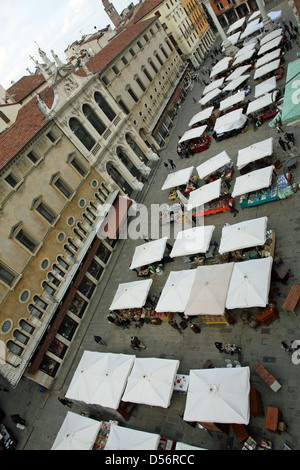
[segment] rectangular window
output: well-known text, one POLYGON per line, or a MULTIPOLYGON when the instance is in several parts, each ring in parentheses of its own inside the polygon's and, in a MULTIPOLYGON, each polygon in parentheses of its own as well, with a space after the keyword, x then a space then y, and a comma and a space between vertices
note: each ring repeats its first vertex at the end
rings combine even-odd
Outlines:
POLYGON ((152 77, 146 68, 145 66, 143 69, 143 71, 144 73, 147 78, 151 83, 153 79, 152 78, 152 77))
POLYGON ((15 238, 17 240, 25 247, 31 252, 33 253, 36 251, 38 244, 38 242, 26 231, 22 228, 21 228, 16 235, 15 238))
POLYGON ((12 187, 14 188, 18 183, 19 182, 17 178, 11 173, 5 177, 5 181, 12 187))
POLYGON ((124 100, 119 99, 118 103, 121 108, 124 112, 124 113, 128 115, 129 113, 130 115, 130 112, 128 108, 124 102, 122 101, 124 100))
POLYGON ((134 56, 135 58, 135 54, 136 55, 134 50, 131 48, 130 47, 129 51, 133 58, 134 56))
POLYGON ((112 68, 112 69, 117 76, 120 72, 117 66, 114 65, 112 68))
POLYGON ((51 224, 56 220, 57 216, 47 204, 42 201, 41 201, 36 208, 36 211, 45 219, 51 224))
POLYGON ((31 151, 31 152, 28 153, 27 156, 31 161, 32 163, 36 163, 39 159, 36 155, 36 154, 31 151))
POLYGON ((137 41, 137 44, 140 49, 143 49, 143 46, 140 41, 137 41))
POLYGON ((70 187, 59 177, 54 182, 54 184, 57 188, 66 198, 70 198, 72 191, 70 187))
POLYGON ((155 73, 158 73, 158 69, 157 68, 151 59, 149 62, 155 73))
POLYGON ((109 85, 109 83, 110 83, 108 78, 104 75, 101 79, 102 81, 105 85, 109 85))
POLYGON ((141 78, 137 78, 136 81, 142 90, 143 91, 144 91, 145 93, 146 89, 143 83, 140 79, 141 78))
POLYGON ((70 159, 70 163, 74 168, 81 176, 85 176, 87 172, 87 170, 81 162, 75 157, 71 160, 70 159))
POLYGON ((51 142, 54 143, 57 139, 53 132, 51 130, 50 132, 46 134, 46 135, 51 142))
POLYGON ((126 57, 124 56, 123 55, 122 59, 121 59, 125 66, 126 65, 128 64, 128 61, 126 57))
POLYGON ((155 54, 156 59, 157 59, 161 66, 165 65, 164 64, 160 56, 158 55, 160 54, 155 54))
POLYGON ((146 42, 149 42, 149 39, 147 35, 146 34, 144 35, 143 36, 146 42))
POLYGON ((0 280, 9 286, 11 286, 16 278, 17 277, 16 274, 15 274, 2 263, 0 261, 0 280))
POLYGON ((134 92, 131 88, 127 88, 129 89, 127 90, 130 95, 135 102, 138 102, 139 100, 135 93, 134 92))

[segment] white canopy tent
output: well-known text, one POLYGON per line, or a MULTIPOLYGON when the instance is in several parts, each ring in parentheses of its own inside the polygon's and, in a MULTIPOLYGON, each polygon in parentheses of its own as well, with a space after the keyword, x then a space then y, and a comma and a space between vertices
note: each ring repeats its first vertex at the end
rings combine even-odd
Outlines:
POLYGON ((281 28, 279 28, 267 34, 262 38, 261 38, 260 42, 260 46, 262 46, 268 42, 271 41, 277 37, 282 35, 283 33, 283 29, 281 28))
POLYGON ((258 56, 265 54, 265 53, 270 51, 273 49, 278 48, 278 47, 282 40, 282 38, 283 37, 279 36, 261 46, 259 50, 258 51, 258 56))
POLYGON ((207 176, 216 171, 225 165, 231 162, 231 160, 228 155, 226 151, 222 151, 222 152, 215 156, 210 158, 196 168, 197 171, 200 179, 204 179, 207 176))
POLYGON ((131 355, 98 352, 94 351, 84 351, 81 359, 76 369, 66 394, 68 399, 94 405, 99 405, 106 408, 118 409, 128 376, 133 366, 135 356, 131 355))
POLYGON ((257 69, 262 66, 274 60, 279 58, 281 54, 281 49, 279 48, 264 55, 257 60, 255 64, 255 68, 257 69))
POLYGON ((221 188, 221 180, 220 178, 210 183, 209 183, 191 192, 188 201, 187 210, 191 210, 196 207, 203 205, 206 203, 218 198, 220 196, 221 188))
POLYGON ((279 68, 280 64, 280 59, 276 59, 276 60, 270 62, 259 68, 255 70, 254 77, 252 78, 256 79, 260 78, 265 75, 279 68))
POLYGON ((245 124, 247 120, 247 116, 244 115, 242 109, 239 109, 232 111, 218 118, 215 123, 214 129, 218 135, 222 134, 226 132, 229 132, 233 130, 242 128, 245 124))
POLYGON ((168 175, 161 189, 164 190, 176 187, 182 185, 186 184, 189 180, 192 174, 194 168, 193 166, 191 167, 185 168, 181 170, 179 170, 173 173, 168 174, 168 175))
POLYGON ((250 401, 249 397, 250 391, 250 371, 249 367, 240 367, 238 368, 223 368, 201 369, 194 369, 190 370, 190 378, 183 420, 191 422, 195 421, 202 422, 248 424, 250 419, 250 401))
POLYGON ((254 219, 248 220, 233 225, 225 226, 222 229, 221 239, 220 244, 219 251, 221 254, 233 251, 256 246, 260 246, 264 244, 266 240, 267 225, 268 217, 262 217, 254 219))
POLYGON ((210 92, 216 88, 220 88, 222 86, 225 79, 225 77, 221 77, 221 78, 211 82, 211 83, 207 85, 203 91, 203 95, 208 94, 206 93, 210 92))
POLYGON ((201 122, 205 120, 210 118, 211 115, 214 108, 214 106, 211 106, 199 112, 193 116, 189 123, 189 127, 193 126, 193 125, 201 122))
POLYGON ((255 86, 255 91, 254 95, 256 99, 257 98, 275 89, 276 87, 276 80, 275 76, 273 76, 266 80, 255 86))
MULTIPOLYGON (((228 41, 230 41, 232 45, 235 45, 239 40, 241 33, 241 31, 239 31, 227 37, 228 41)), ((222 43, 223 47, 224 45, 224 40, 222 43)))
POLYGON ((247 53, 248 53, 254 49, 255 49, 256 42, 252 42, 245 45, 240 49, 239 49, 235 55, 235 59, 247 53))
POLYGON ((151 278, 146 280, 142 280, 119 284, 117 291, 115 295, 112 303, 109 308, 109 310, 115 310, 135 308, 142 308, 145 303, 153 281, 151 278))
POLYGON ((185 315, 223 315, 225 311, 226 300, 234 263, 227 263, 223 264, 198 266, 195 277, 185 311, 185 315))
POLYGON ((232 65, 233 67, 237 65, 241 64, 246 61, 250 59, 256 53, 256 49, 254 48, 249 48, 248 46, 248 48, 244 53, 239 55, 234 61, 232 65))
POLYGON ((247 80, 250 76, 251 75, 247 74, 245 75, 241 75, 232 81, 224 87, 223 91, 232 91, 239 87, 243 82, 247 80))
POLYGON ((174 382, 179 366, 179 361, 177 360, 154 358, 137 358, 135 362, 127 383, 127 385, 122 400, 127 402, 150 405, 151 406, 158 406, 168 409, 173 392, 174 382))
POLYGON ((178 450, 189 450, 193 451, 198 450, 205 450, 207 449, 201 448, 194 446, 181 442, 176 442, 176 446, 175 449, 178 450))
POLYGON ((271 185, 274 166, 272 165, 267 167, 251 172, 236 178, 235 184, 232 193, 232 197, 234 197, 264 188, 268 187, 271 185))
POLYGON ((116 425, 117 424, 112 423, 110 429, 107 441, 104 450, 115 451, 131 450, 135 451, 144 450, 157 450, 160 440, 160 436, 157 434, 147 432, 116 425))
POLYGON ((264 307, 268 304, 269 291, 270 287, 273 258, 271 257, 266 257, 252 260, 239 262, 234 264, 234 268, 232 274, 227 296, 226 307, 228 309, 259 307, 264 307))
POLYGON ((100 429, 101 423, 96 420, 68 411, 62 425, 57 434, 54 442, 50 450, 66 450, 79 451, 92 450, 98 433, 100 429))
POLYGON ((207 125, 204 125, 199 127, 193 128, 185 132, 181 138, 180 137, 179 143, 183 142, 200 137, 201 137, 207 127, 207 125))
POLYGON ((197 253, 204 253, 208 250, 211 239, 215 226, 211 225, 204 226, 194 227, 179 232, 175 240, 174 245, 171 251, 170 256, 172 258, 180 256, 186 256, 197 253))
POLYGON ((230 26, 227 31, 227 35, 238 29, 240 29, 244 24, 247 18, 243 17, 239 19, 230 26))
POLYGON ((247 108, 246 113, 248 115, 273 104, 274 104, 273 99, 272 93, 266 93, 266 94, 260 97, 255 100, 250 102, 247 108))
POLYGON ((212 100, 218 96, 222 93, 222 90, 220 88, 216 88, 214 89, 202 97, 199 101, 199 102, 202 106, 208 103, 212 100))
POLYGON ((259 22, 259 19, 255 19, 249 23, 243 32, 240 37, 240 39, 244 39, 253 34, 259 31, 264 28, 264 26, 263 22, 259 22))
POLYGON ((165 249, 166 249, 167 237, 162 237, 162 238, 145 243, 136 247, 134 253, 130 267, 130 269, 133 269, 148 265, 155 262, 160 261, 164 255, 165 249))
POLYGON ((239 91, 236 93, 221 101, 220 104, 220 111, 223 111, 245 100, 245 91, 243 90, 241 91, 239 91))
POLYGON ((236 79, 242 75, 252 66, 249 64, 247 65, 245 65, 237 67, 229 76, 227 76, 225 80, 227 81, 231 81, 236 79))
POLYGON ((273 22, 275 22, 281 18, 282 14, 282 10, 277 10, 279 11, 272 11, 268 13, 268 15, 273 22))
POLYGON ((248 19, 249 22, 253 21, 255 19, 261 15, 261 13, 258 9, 258 11, 255 11, 248 19))
POLYGON ((238 153, 237 161, 236 165, 239 170, 247 165, 252 162, 258 160, 267 156, 271 156, 273 152, 273 137, 257 142, 245 148, 239 150, 238 153))
POLYGON ((187 303, 189 298, 192 286, 196 273, 196 269, 190 269, 192 270, 171 271, 160 295, 159 300, 155 308, 155 312, 184 312, 187 303))
POLYGON ((210 76, 210 78, 212 78, 217 75, 217 74, 222 72, 227 69, 228 69, 229 65, 232 60, 232 57, 226 56, 219 61, 217 63, 212 69, 210 76))

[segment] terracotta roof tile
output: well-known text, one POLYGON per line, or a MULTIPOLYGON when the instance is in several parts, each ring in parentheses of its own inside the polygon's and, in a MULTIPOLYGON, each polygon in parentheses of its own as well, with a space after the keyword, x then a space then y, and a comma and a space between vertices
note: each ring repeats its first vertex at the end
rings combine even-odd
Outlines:
MULTIPOLYGON (((3 168, 35 135, 47 124, 44 113, 39 109, 36 96, 20 109, 18 114, 17 119, 13 125, 3 131, 0 135, 0 168, 3 168)), ((52 89, 45 89, 41 94, 42 98, 49 107, 53 101, 54 94, 52 89)))
MULTIPOLYGON (((145 0, 144 2, 139 5, 137 5, 137 7, 134 12, 133 16, 131 20, 133 23, 137 23, 140 21, 147 15, 154 10, 156 10, 159 5, 165 2, 163 1, 165 0, 145 0)), ((155 14, 155 11, 152 13, 155 14)))
POLYGON ((7 91, 12 97, 16 102, 19 102, 26 97, 40 85, 45 82, 45 77, 41 74, 36 75, 31 75, 23 77, 10 87, 7 91))

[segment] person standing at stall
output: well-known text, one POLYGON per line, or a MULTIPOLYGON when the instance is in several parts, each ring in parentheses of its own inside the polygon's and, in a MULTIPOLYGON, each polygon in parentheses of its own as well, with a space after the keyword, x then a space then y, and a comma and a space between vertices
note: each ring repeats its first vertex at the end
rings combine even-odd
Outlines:
POLYGON ((235 208, 234 204, 234 200, 233 198, 229 198, 231 199, 229 200, 228 205, 230 209, 231 213, 233 213, 234 218, 239 211, 235 208))

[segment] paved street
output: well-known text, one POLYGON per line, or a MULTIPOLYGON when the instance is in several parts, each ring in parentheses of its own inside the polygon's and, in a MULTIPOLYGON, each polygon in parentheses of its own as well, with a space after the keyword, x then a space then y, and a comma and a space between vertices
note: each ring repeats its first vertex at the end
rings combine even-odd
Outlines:
MULTIPOLYGON (((219 243, 222 228, 225 222, 235 223, 263 216, 268 216, 268 228, 276 232, 275 254, 282 258, 284 265, 289 266, 293 275, 286 285, 276 283, 271 286, 270 298, 277 303, 280 318, 267 327, 260 326, 255 330, 244 324, 239 317, 239 310, 233 312, 237 322, 232 325, 205 325, 199 317, 196 322, 201 328, 201 334, 196 334, 188 327, 181 335, 166 322, 159 325, 144 325, 138 332, 132 327, 125 331, 107 322, 106 315, 119 283, 137 280, 136 274, 128 269, 136 246, 141 244, 141 240, 119 240, 114 254, 86 313, 81 328, 73 342, 64 363, 64 367, 56 379, 51 390, 40 393, 38 385, 31 382, 21 380, 17 388, 0 394, 0 406, 6 413, 5 421, 19 440, 18 450, 49 450, 52 445, 68 410, 56 399, 65 393, 84 350, 109 351, 119 353, 131 354, 130 337, 134 331, 147 346, 146 350, 136 351, 137 357, 154 357, 178 359, 180 363, 178 374, 189 374, 189 370, 200 368, 206 360, 210 359, 215 367, 225 367, 225 355, 218 352, 214 345, 215 341, 235 343, 242 348, 241 364, 251 369, 251 384, 261 393, 264 413, 269 405, 279 407, 290 432, 276 435, 264 429, 265 417, 251 417, 248 429, 251 436, 259 442, 263 439, 271 439, 274 449, 280 450, 285 443, 295 450, 300 449, 300 401, 298 392, 300 365, 295 365, 281 346, 281 341, 300 340, 300 308, 296 317, 291 313, 287 314, 280 308, 293 283, 299 282, 300 269, 299 264, 300 247, 299 234, 300 221, 299 210, 299 192, 290 198, 241 210, 236 203, 239 212, 234 220, 230 211, 207 216, 205 224, 215 225, 213 239, 219 243), (283 387, 277 392, 272 391, 253 370, 252 366, 258 359, 276 378, 283 387), (28 426, 25 431, 18 430, 10 422, 9 413, 18 413, 27 420, 28 426), (94 334, 102 335, 108 346, 97 345, 93 339, 94 334), (274 292, 274 287, 279 287, 278 291, 274 292)), ((200 100, 204 86, 197 81, 179 110, 175 127, 171 131, 168 144, 160 153, 161 159, 142 194, 134 200, 146 205, 150 211, 151 204, 168 203, 168 192, 160 189, 167 175, 163 162, 170 158, 174 160, 177 170, 192 165, 196 166, 225 149, 231 159, 236 162, 238 150, 270 137, 274 137, 274 148, 283 164, 290 156, 282 150, 278 143, 279 134, 266 123, 254 132, 250 125, 246 133, 218 143, 212 138, 211 148, 188 159, 179 159, 176 152, 178 137, 188 130, 188 124, 192 116, 200 111, 199 104, 194 103, 193 98, 200 100)), ((210 450, 224 450, 229 442, 228 437, 233 437, 231 446, 234 450, 242 448, 231 431, 230 436, 214 432, 210 433, 197 427, 193 428, 182 419, 187 395, 174 393, 168 409, 138 404, 126 426, 150 432, 210 450)), ((188 268, 180 256, 172 263, 166 264, 163 275, 153 277, 151 294, 159 295, 170 272, 188 268)), ((267 10, 283 10, 284 19, 296 22, 286 1, 282 3, 267 2, 267 10)), ((289 61, 295 60, 299 51, 297 43, 293 42, 293 49, 285 53, 286 67, 289 61)), ((300 141, 300 128, 292 126, 283 130, 295 133, 297 147, 300 141)), ((300 180, 300 165, 293 172, 295 182, 300 180)), ((254 100, 254 87, 256 83, 251 80, 252 89, 249 99, 254 100)), ((285 83, 285 75, 278 83, 282 89, 285 83)), ((200 71, 199 76, 209 82, 209 75, 203 76, 200 71)), ((73 405, 72 411, 80 412, 79 407, 73 405)), ((210 67, 212 59, 208 58, 205 65, 210 67)), ((172 244, 175 235, 171 232, 170 239, 172 244)), ((236 169, 232 183, 239 173, 236 169)), ((216 45, 221 43, 217 36, 216 45)), ((282 174, 283 166, 277 173, 282 174)))

